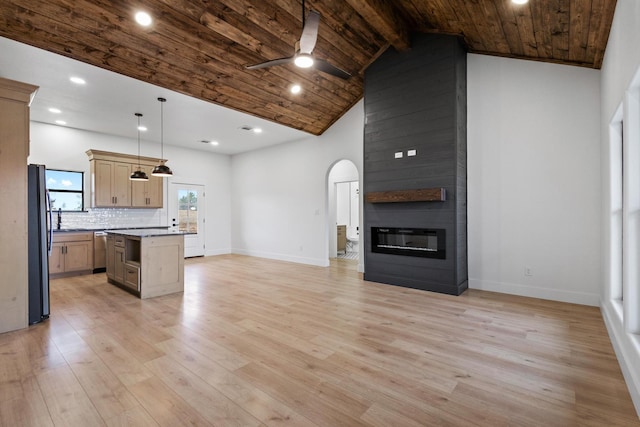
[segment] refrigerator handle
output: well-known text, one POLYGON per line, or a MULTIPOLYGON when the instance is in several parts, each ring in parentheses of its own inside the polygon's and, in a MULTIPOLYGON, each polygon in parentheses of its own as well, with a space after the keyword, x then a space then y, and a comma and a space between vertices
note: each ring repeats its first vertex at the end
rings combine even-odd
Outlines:
POLYGON ((48 234, 47 232, 48 237, 47 246, 48 255, 51 256, 52 252, 53 229, 52 224, 52 214, 51 205, 50 194, 48 190, 46 190, 46 200, 48 216, 47 228, 48 234))

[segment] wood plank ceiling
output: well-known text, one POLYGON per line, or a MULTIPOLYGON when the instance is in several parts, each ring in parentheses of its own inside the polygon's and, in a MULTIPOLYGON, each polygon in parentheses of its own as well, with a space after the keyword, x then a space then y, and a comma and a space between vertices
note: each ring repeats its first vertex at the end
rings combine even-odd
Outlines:
POLYGON ((516 5, 507 0, 307 0, 306 7, 321 13, 318 41, 313 54, 351 73, 352 77, 345 80, 316 71, 288 65, 246 71, 247 65, 293 55, 294 45, 302 32, 301 0, 3 0, 0 4, 0 35, 150 83, 317 135, 321 134, 363 96, 363 71, 388 47, 403 51, 410 49, 411 31, 460 35, 470 52, 596 68, 601 67, 616 4, 616 0, 531 0, 527 5, 516 5), (153 24, 146 29, 135 24, 133 16, 137 10, 145 10, 154 18, 153 24), (291 83, 301 83, 304 92, 296 95, 289 93, 291 83))

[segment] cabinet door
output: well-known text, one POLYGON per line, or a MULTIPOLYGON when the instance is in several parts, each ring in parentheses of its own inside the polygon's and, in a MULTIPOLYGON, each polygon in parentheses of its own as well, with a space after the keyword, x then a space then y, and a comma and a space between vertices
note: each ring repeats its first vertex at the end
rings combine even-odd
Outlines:
MULTIPOLYGON (((148 200, 147 207, 152 208, 163 208, 163 192, 164 178, 162 177, 153 176, 149 173, 150 179, 148 183, 148 189, 147 196, 148 200)), ((149 171, 153 170, 152 166, 149 171)))
POLYGON ((131 165, 128 163, 123 163, 104 160, 96 160, 94 168, 94 181, 93 186, 95 207, 131 207, 131 184, 129 179, 131 172, 131 165))
MULTIPOLYGON (((148 208, 163 208, 163 178, 161 177, 152 176, 151 173, 154 167, 150 166, 141 165, 140 169, 146 173, 149 178, 149 181, 132 181, 131 184, 132 191, 131 198, 133 207, 148 208)), ((131 173, 138 169, 138 164, 134 165, 131 165, 131 173)))
POLYGON ((115 247, 114 250, 114 280, 120 283, 124 283, 125 279, 125 247, 115 247))
POLYGON ((114 239, 113 235, 107 235, 106 262, 106 273, 109 278, 114 278, 115 260, 115 252, 114 239))
POLYGON ((49 257, 49 274, 55 274, 64 272, 64 253, 63 255, 65 244, 63 243, 52 243, 52 251, 49 257))
POLYGON ((65 265, 65 272, 79 271, 86 270, 91 270, 93 267, 93 245, 91 241, 80 241, 76 242, 66 242, 64 267, 65 265))
POLYGON ((114 206, 125 207, 131 207, 131 182, 129 178, 131 173, 131 165, 127 163, 121 163, 113 162, 113 194, 115 198, 114 206))
POLYGON ((94 167, 93 188, 94 194, 93 198, 94 202, 94 207, 109 207, 113 206, 115 200, 112 186, 113 184, 113 162, 109 161, 96 160, 94 167))

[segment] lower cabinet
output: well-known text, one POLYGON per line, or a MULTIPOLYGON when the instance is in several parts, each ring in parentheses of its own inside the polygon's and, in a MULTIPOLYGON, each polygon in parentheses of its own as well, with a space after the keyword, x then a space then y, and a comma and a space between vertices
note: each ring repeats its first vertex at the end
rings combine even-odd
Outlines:
POLYGON ((175 233, 166 234, 166 230, 161 230, 161 234, 153 234, 145 235, 135 231, 128 232, 124 230, 121 235, 114 232, 108 232, 107 243, 107 273, 108 281, 126 290, 143 299, 184 291, 184 235, 175 233))
POLYGON ((49 273, 52 278, 72 275, 91 273, 93 269, 93 233, 89 232, 60 232, 53 235, 52 252, 49 258, 49 273))
POLYGON ((125 274, 124 285, 136 291, 140 292, 140 270, 139 266, 129 263, 125 263, 125 274))

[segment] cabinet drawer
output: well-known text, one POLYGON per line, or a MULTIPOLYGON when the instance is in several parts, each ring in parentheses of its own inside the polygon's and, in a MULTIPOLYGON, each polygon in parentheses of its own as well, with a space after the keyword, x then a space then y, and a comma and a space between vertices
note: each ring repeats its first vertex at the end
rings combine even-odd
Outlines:
POLYGON ((53 243, 65 242, 78 241, 93 241, 93 232, 53 232, 53 243))
POLYGON ((140 291, 139 281, 140 273, 139 267, 134 265, 129 264, 125 264, 125 277, 124 284, 128 287, 137 291, 140 291))
POLYGON ((120 247, 124 247, 125 245, 125 237, 123 236, 116 235, 114 238, 114 245, 120 247))

